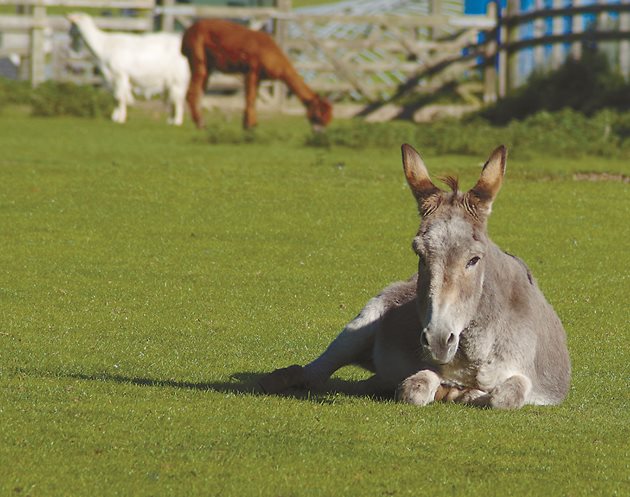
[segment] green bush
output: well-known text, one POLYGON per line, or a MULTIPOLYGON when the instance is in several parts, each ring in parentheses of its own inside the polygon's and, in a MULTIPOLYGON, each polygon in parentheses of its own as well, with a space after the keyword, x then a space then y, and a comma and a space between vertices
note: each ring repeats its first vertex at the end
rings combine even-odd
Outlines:
POLYGON ((33 115, 47 117, 65 115, 81 117, 97 117, 109 115, 113 109, 114 103, 113 96, 106 91, 89 86, 78 85, 71 83, 63 83, 48 81, 34 88, 26 81, 17 81, 4 78, 0 78, 0 108, 9 105, 29 105, 33 115))
POLYGON ((479 115, 495 124, 506 124, 515 119, 520 120, 541 111, 555 112, 565 108, 570 108, 590 116, 605 108, 624 110, 630 110, 630 84, 625 82, 622 76, 612 71, 607 59, 603 54, 586 51, 581 60, 569 59, 556 71, 549 73, 535 72, 526 84, 492 106, 481 111, 479 115))
POLYGON ((586 50, 581 60, 568 59, 558 70, 551 73, 534 73, 527 84, 493 106, 486 108, 465 120, 443 120, 425 124, 414 124, 406 121, 372 124, 354 121, 333 125, 325 135, 308 137, 305 144, 317 147, 343 146, 352 148, 397 146, 404 142, 408 142, 431 154, 458 154, 475 155, 484 154, 499 143, 506 143, 515 155, 522 157, 552 152, 571 157, 587 156, 628 157, 630 153, 630 117, 624 111, 630 110, 630 84, 612 70, 605 55, 586 50))
POLYGON ((592 156, 625 157, 630 156, 630 116, 607 109, 589 117, 567 108, 557 112, 540 112, 520 121, 514 121, 506 126, 496 126, 478 117, 463 121, 447 120, 418 124, 400 122, 372 124, 358 121, 353 121, 330 127, 325 136, 306 139, 307 145, 320 147, 341 146, 353 148, 376 147, 396 147, 406 141, 427 153, 436 154, 446 154, 483 155, 502 142, 509 146, 513 154, 524 157, 551 152, 570 157, 592 156))
POLYGON ((9 104, 15 104, 19 105, 26 104, 30 104, 31 95, 32 89, 29 82, 23 81, 17 81, 0 77, 0 109, 9 104))
POLYGON ((113 96, 109 93, 91 86, 83 85, 77 85, 73 83, 61 83, 49 81, 36 87, 31 94, 32 115, 49 117, 64 115, 82 117, 100 117, 109 115, 113 109, 114 103, 113 96))
POLYGON ((513 141, 512 146, 521 151, 539 152, 552 151, 556 154, 568 157, 579 157, 588 155, 612 157, 623 155, 620 145, 623 138, 616 133, 616 123, 623 119, 622 115, 608 110, 602 111, 590 118, 569 108, 556 113, 540 112, 520 122, 514 121, 507 128, 513 141))

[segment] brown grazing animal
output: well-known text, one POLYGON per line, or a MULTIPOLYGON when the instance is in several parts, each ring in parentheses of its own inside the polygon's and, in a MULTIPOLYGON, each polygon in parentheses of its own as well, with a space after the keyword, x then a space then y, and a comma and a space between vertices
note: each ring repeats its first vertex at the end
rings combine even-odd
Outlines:
POLYGON ((287 57, 267 33, 252 30, 232 22, 217 19, 199 20, 185 31, 182 43, 182 54, 187 58, 191 71, 191 78, 186 98, 189 104, 193 119, 199 129, 205 125, 200 110, 200 101, 212 70, 217 70, 224 73, 245 73, 245 85, 246 105, 242 127, 249 129, 257 124, 255 104, 259 82, 263 79, 275 79, 283 81, 296 95, 306 107, 308 119, 315 130, 320 130, 332 120, 332 107, 328 100, 321 97, 310 89, 296 71, 287 57))

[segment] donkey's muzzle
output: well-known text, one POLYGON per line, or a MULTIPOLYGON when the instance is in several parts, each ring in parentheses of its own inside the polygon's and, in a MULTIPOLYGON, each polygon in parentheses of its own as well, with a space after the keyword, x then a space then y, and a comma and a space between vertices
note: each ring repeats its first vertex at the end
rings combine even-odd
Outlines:
POLYGON ((459 340, 458 336, 454 333, 432 333, 427 330, 422 331, 421 339, 422 345, 429 351, 433 360, 439 364, 448 364, 453 358, 458 348, 459 340))

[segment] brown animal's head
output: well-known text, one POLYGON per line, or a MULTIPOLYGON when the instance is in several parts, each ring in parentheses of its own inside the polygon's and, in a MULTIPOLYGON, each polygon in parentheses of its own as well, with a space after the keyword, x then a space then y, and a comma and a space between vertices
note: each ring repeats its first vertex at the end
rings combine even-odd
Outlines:
POLYGON ((323 130, 323 128, 329 124, 333 116, 332 106, 330 102, 323 97, 316 95, 312 100, 308 102, 307 109, 307 117, 312 126, 314 131, 318 132, 323 130))
POLYGON ((466 193, 458 191, 457 180, 453 178, 445 179, 451 191, 443 191, 434 185, 419 154, 410 145, 402 145, 404 171, 409 185, 416 200, 422 219, 413 247, 419 258, 417 291, 421 338, 424 348, 436 363, 445 364, 452 360, 459 346, 460 334, 471 325, 482 295, 487 258, 490 252, 490 243, 486 231, 486 222, 491 210, 492 203, 501 186, 506 164, 506 149, 502 145, 496 149, 485 164, 476 185, 466 193))

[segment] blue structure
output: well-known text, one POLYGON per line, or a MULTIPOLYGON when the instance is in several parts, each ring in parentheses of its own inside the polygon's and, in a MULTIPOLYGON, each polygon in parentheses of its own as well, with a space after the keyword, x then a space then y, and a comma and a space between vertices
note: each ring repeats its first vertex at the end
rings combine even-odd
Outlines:
MULTIPOLYGON (((523 82, 536 68, 533 48, 520 50, 518 57, 518 79, 523 82)), ((470 15, 486 13, 487 4, 492 1, 499 3, 501 9, 505 9, 507 5, 507 0, 465 0, 464 7, 464 13, 470 15)), ((525 39, 533 38, 535 33, 534 21, 520 26, 519 39, 525 39)), ((536 0, 519 0, 519 12, 526 12, 536 10, 536 0)), ((561 33, 572 33, 572 18, 568 16, 562 19, 561 33)), ((596 16, 592 14, 586 14, 582 16, 585 31, 596 21, 596 16)), ((548 35, 553 34, 553 18, 545 18, 543 34, 548 35)), ((544 48, 544 54, 545 66, 551 60, 553 47, 547 44, 544 48)), ((554 0, 542 0, 542 8, 549 9, 554 8, 554 0)), ((577 0, 561 0, 560 6, 564 7, 577 4, 577 0)), ((570 44, 563 44, 562 53, 563 58, 567 56, 570 50, 570 44)), ((597 0, 579 0, 579 5, 589 5, 597 3, 597 0)), ((608 4, 619 4, 622 0, 607 0, 608 4)), ((609 17, 613 21, 618 18, 618 14, 612 12, 609 17)))
MULTIPOLYGON (((487 4, 494 0, 465 0, 464 5, 464 13, 472 15, 482 15, 486 13, 487 4)), ((500 0, 500 4, 501 8, 505 8, 507 0, 500 0)))

